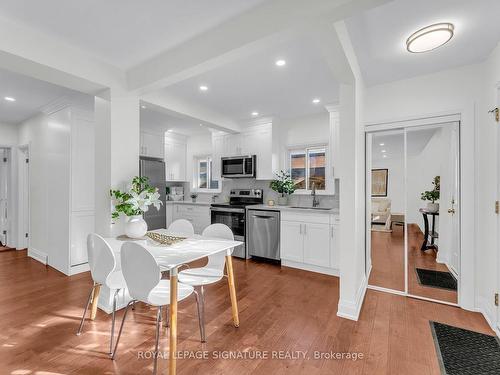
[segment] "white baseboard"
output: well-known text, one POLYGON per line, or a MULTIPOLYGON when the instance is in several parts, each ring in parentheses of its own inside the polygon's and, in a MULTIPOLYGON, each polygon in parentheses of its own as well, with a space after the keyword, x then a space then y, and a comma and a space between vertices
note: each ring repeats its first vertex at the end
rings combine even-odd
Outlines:
POLYGON ((90 268, 88 263, 80 264, 80 265, 72 266, 70 267, 69 274, 70 276, 75 275, 80 273, 89 271, 90 269, 90 268))
POLYGON ((491 312, 487 307, 487 305, 485 305, 485 301, 483 298, 479 298, 477 302, 477 307, 473 310, 475 311, 482 314, 488 324, 493 331, 495 332, 498 337, 500 337, 500 328, 497 323, 496 320, 496 312, 494 308, 491 312))
POLYGON ((319 273, 328 275, 333 276, 339 276, 339 271, 340 270, 327 267, 324 267, 306 264, 282 259, 281 261, 281 265, 287 267, 305 270, 307 271, 319 273))
POLYGON ((356 294, 355 301, 347 301, 339 300, 337 316, 351 320, 357 321, 359 319, 359 315, 363 304, 367 288, 367 279, 365 275, 356 294))
POLYGON ((36 260, 45 265, 49 264, 48 263, 48 255, 45 253, 37 250, 33 248, 28 248, 28 256, 36 260))

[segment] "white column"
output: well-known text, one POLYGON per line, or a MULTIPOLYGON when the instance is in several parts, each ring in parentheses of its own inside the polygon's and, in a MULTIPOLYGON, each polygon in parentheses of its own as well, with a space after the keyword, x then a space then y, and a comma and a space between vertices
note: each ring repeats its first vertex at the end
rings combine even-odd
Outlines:
POLYGON ((348 319, 357 320, 361 309, 367 284, 365 272, 365 252, 364 209, 365 205, 364 158, 364 134, 360 118, 363 88, 357 85, 340 84, 340 90, 339 133, 341 141, 339 147, 340 205, 340 296, 337 315, 348 319))
POLYGON ((338 102, 334 104, 325 105, 325 107, 329 113, 329 140, 328 165, 331 167, 326 171, 327 185, 327 189, 335 193, 335 179, 339 178, 339 171, 338 169, 340 153, 339 151, 340 143, 339 139, 340 125, 340 106, 338 102))
POLYGON ((95 185, 96 219, 96 232, 105 236, 116 235, 123 233, 123 220, 118 220, 113 225, 111 219, 111 202, 109 192, 111 188, 117 188, 124 189, 135 175, 139 175, 139 161, 140 123, 139 114, 140 110, 139 97, 126 94, 122 95, 111 93, 110 100, 96 97, 95 104, 96 128, 96 172, 95 185))

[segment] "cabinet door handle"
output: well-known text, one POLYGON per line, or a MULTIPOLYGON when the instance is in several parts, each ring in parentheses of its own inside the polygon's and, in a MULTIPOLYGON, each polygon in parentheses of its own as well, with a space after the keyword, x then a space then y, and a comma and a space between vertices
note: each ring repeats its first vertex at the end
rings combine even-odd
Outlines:
POLYGON ((304 235, 307 235, 307 226, 308 225, 304 224, 304 235))
POLYGON ((330 235, 332 239, 334 237, 333 232, 334 234, 333 226, 330 226, 330 235))
POLYGON ((299 234, 302 235, 302 224, 298 224, 300 225, 299 230, 299 234))

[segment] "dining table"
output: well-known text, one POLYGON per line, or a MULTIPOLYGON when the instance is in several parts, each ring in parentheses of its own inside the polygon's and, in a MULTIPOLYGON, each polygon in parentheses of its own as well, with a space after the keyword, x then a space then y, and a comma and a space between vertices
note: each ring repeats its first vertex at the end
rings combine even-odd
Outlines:
MULTIPOLYGON (((119 263, 121 247, 126 241, 133 241, 143 246, 153 255, 159 266, 162 272, 168 272, 170 279, 170 307, 169 311, 170 319, 169 346, 169 375, 176 375, 177 330, 178 276, 179 268, 184 265, 209 256, 223 252, 226 254, 226 269, 232 312, 233 323, 235 327, 239 327, 239 321, 237 301, 232 260, 232 253, 234 248, 243 244, 243 242, 216 238, 212 238, 200 235, 192 235, 186 237, 181 234, 167 233, 166 229, 158 229, 151 232, 172 236, 185 237, 183 239, 178 242, 171 245, 163 245, 149 238, 139 239, 131 239, 124 236, 105 238, 115 254, 115 258, 119 263)), ((92 301, 92 307, 91 311, 96 311, 97 307, 99 290, 96 288, 92 301)), ((116 267, 121 267, 118 263, 116 267)))

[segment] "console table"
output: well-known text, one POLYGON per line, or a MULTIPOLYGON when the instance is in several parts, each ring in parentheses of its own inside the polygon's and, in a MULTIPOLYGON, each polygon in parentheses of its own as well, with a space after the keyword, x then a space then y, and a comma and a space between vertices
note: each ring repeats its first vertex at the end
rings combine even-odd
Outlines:
POLYGON ((422 244, 421 249, 423 251, 430 249, 435 249, 437 252, 438 247, 434 240, 438 238, 438 234, 435 229, 436 217, 439 216, 439 211, 433 212, 423 208, 419 209, 419 211, 423 215, 425 230, 424 236, 424 240, 422 244), (432 216, 432 226, 430 231, 429 229, 429 220, 428 216, 432 216))

